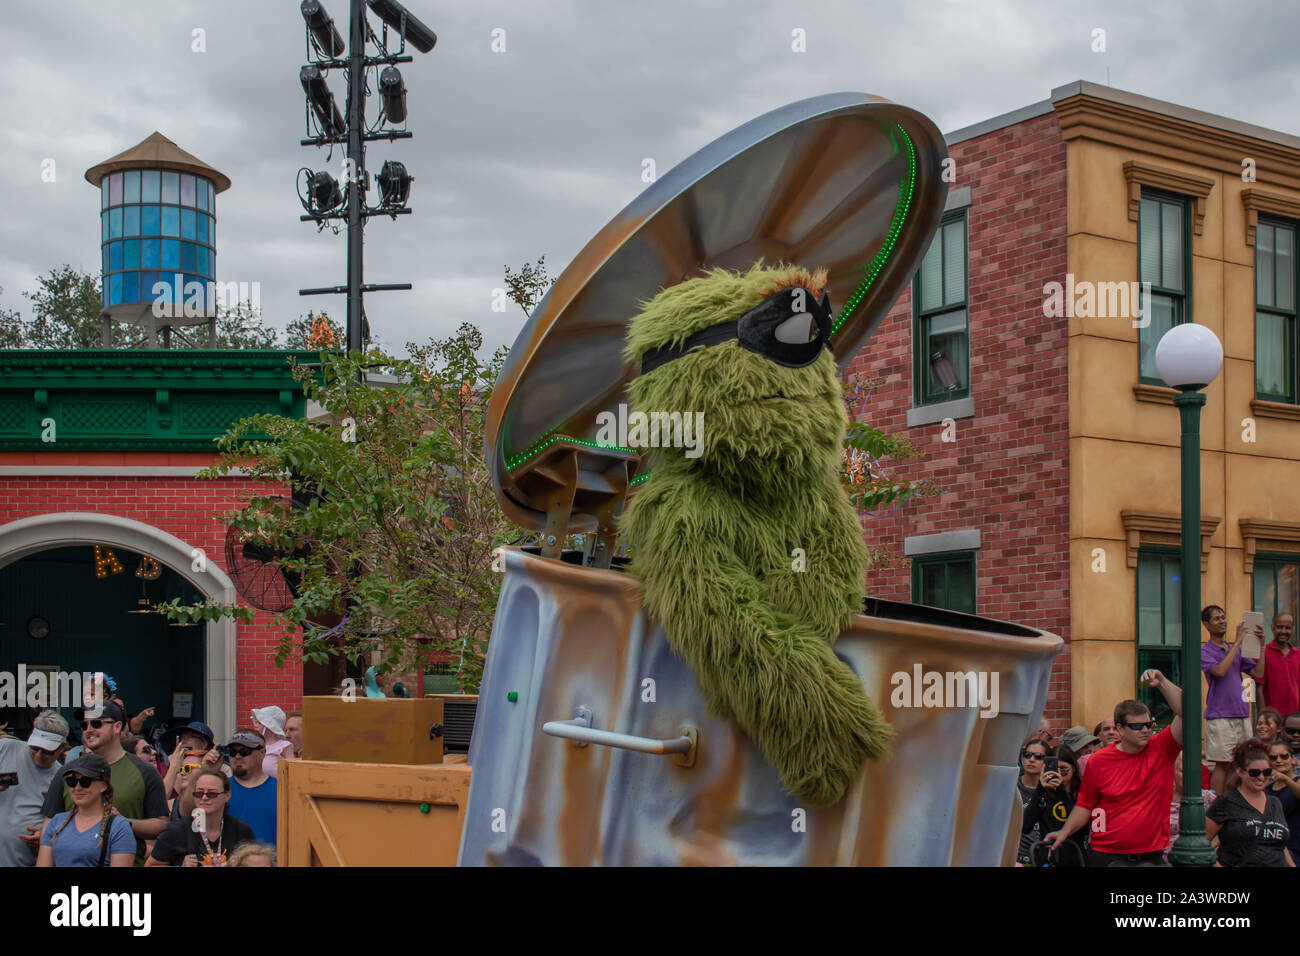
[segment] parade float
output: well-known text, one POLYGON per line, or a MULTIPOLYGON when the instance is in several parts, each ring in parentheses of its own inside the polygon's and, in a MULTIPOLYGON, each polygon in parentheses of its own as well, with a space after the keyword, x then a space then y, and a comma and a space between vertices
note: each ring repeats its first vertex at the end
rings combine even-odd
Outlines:
MULTIPOLYGON (((280 794, 284 862, 495 865, 1009 865, 1020 830, 1015 784, 1020 744, 1041 715, 1060 638, 1032 628, 932 608, 857 598, 812 655, 792 659, 826 673, 811 679, 787 659, 773 670, 771 646, 816 643, 800 630, 798 589, 818 586, 818 561, 837 539, 858 546, 853 530, 815 539, 805 576, 773 585, 771 560, 743 553, 729 527, 687 519, 679 551, 650 536, 635 542, 627 558, 621 531, 638 493, 672 503, 662 467, 657 491, 653 449, 611 440, 610 422, 626 421, 635 383, 669 358, 698 363, 701 351, 750 362, 734 375, 767 375, 761 352, 792 375, 831 375, 857 355, 917 270, 945 208, 944 139, 926 116, 878 97, 844 92, 799 101, 762 116, 715 140, 651 184, 585 246, 534 311, 514 344, 491 399, 484 447, 500 506, 513 520, 539 533, 540 547, 507 549, 498 558, 504 574, 467 763, 331 763, 309 759, 291 767, 280 794), (673 330, 656 349, 636 350, 634 339, 655 340, 651 301, 681 285, 748 273, 761 263, 800 265, 813 306, 800 336, 776 334, 775 295, 711 328, 673 330), (715 646, 729 634, 724 617, 753 640, 738 650, 763 674, 760 692, 732 693, 726 683, 743 682, 715 646), (712 582, 709 563, 687 563, 687 553, 734 563, 737 576, 712 582), (646 611, 648 582, 674 621, 672 635, 646 611), (854 770, 832 782, 816 779, 823 754, 854 770), (693 618, 664 582, 675 580, 699 605, 693 618), (681 631, 692 621, 711 632, 704 645, 681 631), (860 737, 845 756, 840 730, 860 737), (354 825, 370 828, 365 838, 343 835, 354 825), (678 576, 645 573, 672 564, 678 576), (714 537, 732 542, 711 552, 714 537)), ((772 541, 801 544, 776 526, 772 541)))

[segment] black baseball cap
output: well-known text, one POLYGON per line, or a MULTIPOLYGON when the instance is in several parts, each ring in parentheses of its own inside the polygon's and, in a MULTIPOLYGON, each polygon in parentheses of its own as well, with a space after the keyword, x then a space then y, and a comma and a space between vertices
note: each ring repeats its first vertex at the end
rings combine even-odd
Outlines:
POLYGON ((63 771, 64 778, 71 773, 76 773, 88 778, 107 781, 111 779, 111 767, 104 757, 92 753, 84 753, 64 766, 63 771))

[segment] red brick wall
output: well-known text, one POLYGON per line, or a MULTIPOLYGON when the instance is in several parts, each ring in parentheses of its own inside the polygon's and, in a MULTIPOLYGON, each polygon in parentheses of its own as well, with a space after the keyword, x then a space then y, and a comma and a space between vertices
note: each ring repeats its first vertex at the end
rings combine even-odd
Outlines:
MULTIPOLYGON (((926 458, 885 469, 893 477, 936 477, 943 489, 941 496, 905 503, 897 512, 863 519, 868 543, 903 556, 903 537, 972 528, 981 530, 981 545, 976 557, 978 614, 1045 629, 1069 640, 1067 320, 1043 317, 1043 284, 1063 280, 1066 266, 1066 151, 1053 113, 956 144, 949 151, 957 166, 952 189, 971 187, 973 200, 968 212, 971 389, 976 417, 956 420, 956 442, 941 442, 941 423, 908 428, 905 415, 912 402, 911 293, 905 293, 847 372, 886 379, 873 391, 862 417, 890 433, 908 436, 926 458)), ((1069 725, 1069 644, 1054 665, 1046 713, 1058 731, 1069 725)), ((875 570, 868 582, 873 595, 890 600, 910 601, 910 567, 875 570)))
MULTIPOLYGON (((26 477, 0 476, 0 525, 23 518, 52 513, 78 511, 115 515, 152 525, 205 552, 207 560, 229 572, 224 563, 225 527, 214 515, 238 508, 253 493, 288 494, 289 490, 242 478, 203 481, 183 478, 46 476, 26 477)), ((275 703, 287 710, 300 709, 302 690, 302 665, 297 654, 279 668, 274 661, 280 633, 270 614, 260 611, 252 624, 237 623, 236 724, 249 725, 249 709, 275 703)), ((188 464, 200 467, 210 462, 212 456, 124 455, 99 455, 7 453, 0 455, 0 464, 116 464, 139 465, 188 464)))

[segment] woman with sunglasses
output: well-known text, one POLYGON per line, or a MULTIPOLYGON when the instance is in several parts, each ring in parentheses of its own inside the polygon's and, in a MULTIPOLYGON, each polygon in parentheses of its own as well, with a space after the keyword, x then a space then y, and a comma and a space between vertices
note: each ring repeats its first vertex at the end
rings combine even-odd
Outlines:
POLYGON ((201 769, 195 773, 192 794, 194 805, 193 817, 172 821, 156 842, 145 866, 221 867, 228 865, 230 856, 239 845, 256 842, 251 827, 225 812, 229 800, 230 780, 222 771, 211 769, 201 769))
POLYGON ((1215 800, 1207 812, 1206 835, 1208 839, 1219 838, 1218 865, 1225 867, 1246 866, 1282 867, 1296 865, 1286 848, 1291 834, 1281 802, 1269 790, 1275 777, 1270 767, 1269 750, 1258 739, 1252 738, 1236 744, 1232 751, 1232 759, 1240 780, 1238 788, 1215 800))
MULTIPOLYGON (((1025 740, 1020 755, 1022 774, 1016 781, 1024 815, 1021 821, 1027 821, 1030 809, 1034 802, 1049 749, 1036 733, 1025 740)), ((1030 862, 1029 852, 1032 845, 1044 834, 1031 823, 1029 829, 1023 829, 1018 849, 1017 862, 1027 866, 1030 862)))
POLYGON ((124 750, 128 753, 139 757, 153 766, 156 762, 156 752, 146 739, 132 733, 124 733, 121 737, 121 743, 124 750))
POLYGON ((110 764, 95 754, 85 754, 64 767, 63 778, 71 792, 74 809, 56 814, 44 829, 36 865, 40 867, 93 867, 100 866, 129 867, 133 865, 137 847, 136 838, 128 821, 113 810, 110 764))
POLYGON ((170 812, 169 817, 171 821, 189 817, 193 807, 193 800, 190 791, 195 773, 203 768, 201 761, 203 754, 196 752, 187 752, 184 756, 183 761, 175 767, 175 772, 172 778, 174 782, 175 796, 169 799, 170 812))
MULTIPOLYGON (((1039 784, 1023 814, 1022 839, 1028 834, 1035 842, 1047 834, 1062 827, 1078 799, 1082 776, 1079 770, 1078 760, 1072 749, 1062 743, 1046 755, 1043 772, 1039 778, 1039 784)), ((1068 838, 1077 845, 1079 852, 1059 855, 1062 865, 1083 865, 1086 860, 1086 831, 1079 830, 1068 838)))

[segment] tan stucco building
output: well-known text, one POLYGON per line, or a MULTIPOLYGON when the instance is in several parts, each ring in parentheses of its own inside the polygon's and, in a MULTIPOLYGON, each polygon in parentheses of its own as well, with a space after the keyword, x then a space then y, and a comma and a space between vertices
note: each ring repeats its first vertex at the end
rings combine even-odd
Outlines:
POLYGON ((1295 608, 1300 545, 1300 334, 1297 330, 1297 229, 1300 224, 1300 137, 1078 80, 1031 105, 946 134, 953 176, 942 225, 943 295, 922 270, 848 372, 878 377, 867 414, 875 425, 906 436, 926 456, 898 474, 935 480, 943 493, 870 518, 866 526, 872 544, 906 555, 912 565, 872 572, 872 591, 883 598, 933 604, 1043 628, 1067 639, 1054 667, 1046 712, 1052 727, 1093 726, 1137 690, 1139 667, 1156 666, 1183 682, 1190 671, 1179 658, 1180 415, 1154 369, 1153 347, 1170 323, 1191 320, 1215 331, 1227 355, 1202 414, 1204 602, 1225 605, 1234 623, 1246 609, 1295 608), (1150 308, 1141 312, 1143 282, 1150 282, 1150 308))
POLYGON ((1071 710, 1072 722, 1090 724, 1112 708, 1120 692, 1134 688, 1139 666, 1150 665, 1197 675, 1199 663, 1178 661, 1179 617, 1177 547, 1180 541, 1179 419, 1171 390, 1153 381, 1149 354, 1170 316, 1212 328, 1224 346, 1224 368, 1208 389, 1202 417, 1202 604, 1222 604, 1235 624, 1244 610, 1296 610, 1296 562, 1300 560, 1300 396, 1296 392, 1296 231, 1300 213, 1300 138, 1084 82, 1079 94, 1055 102, 1067 160, 1067 272, 1079 283, 1153 282, 1151 315, 1097 316, 1100 294, 1089 315, 1069 317, 1068 356, 1069 395, 1071 710))

